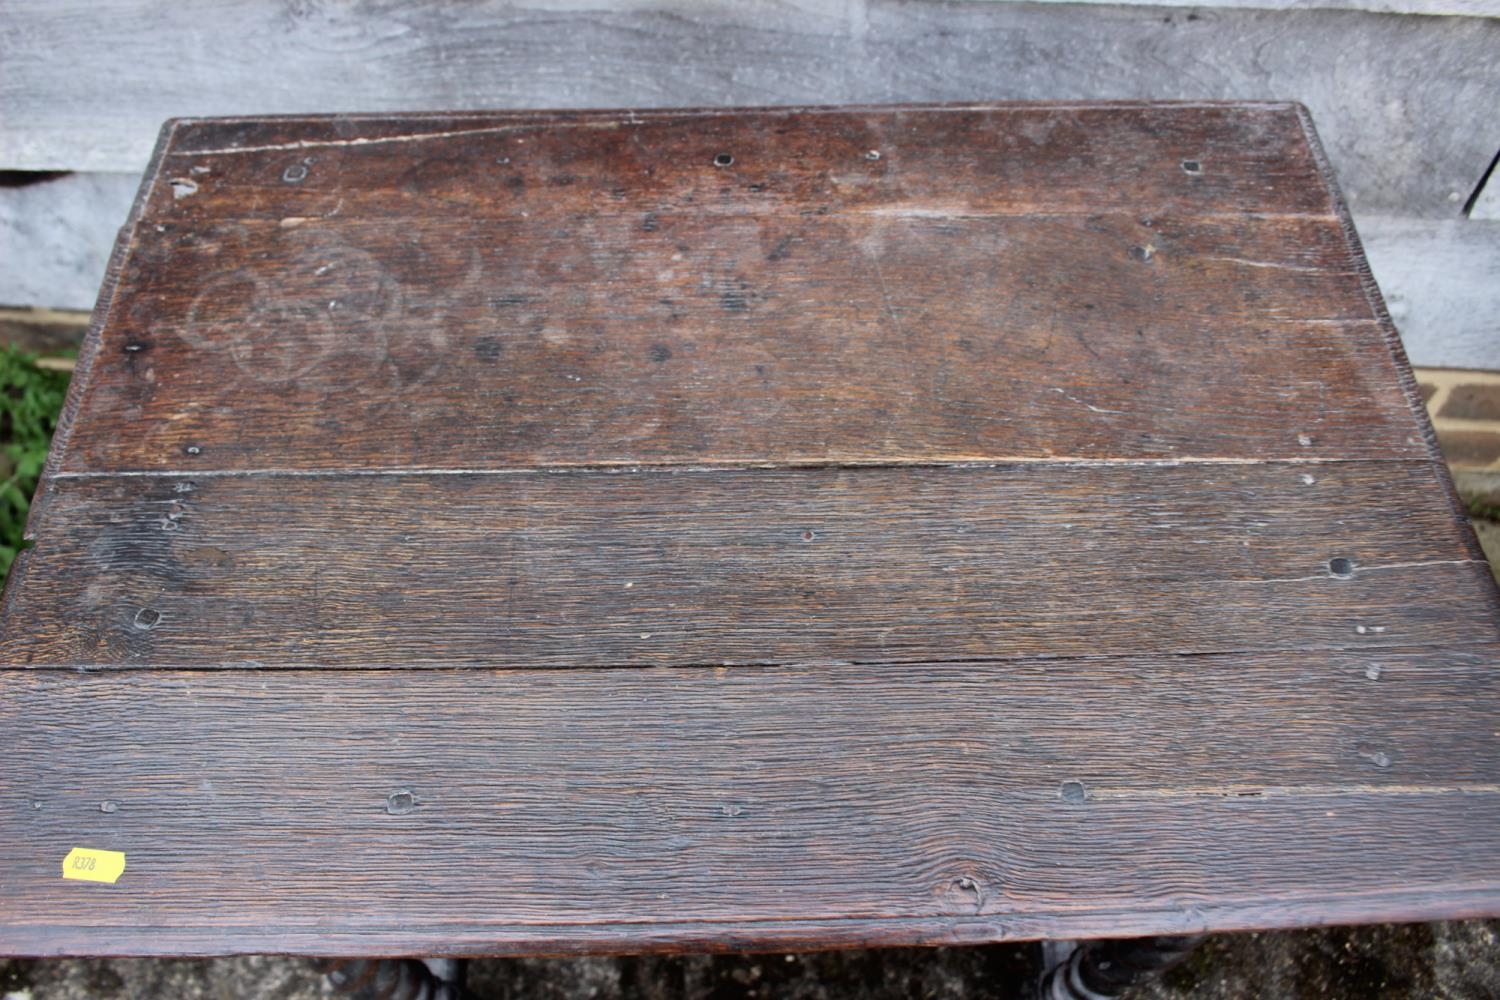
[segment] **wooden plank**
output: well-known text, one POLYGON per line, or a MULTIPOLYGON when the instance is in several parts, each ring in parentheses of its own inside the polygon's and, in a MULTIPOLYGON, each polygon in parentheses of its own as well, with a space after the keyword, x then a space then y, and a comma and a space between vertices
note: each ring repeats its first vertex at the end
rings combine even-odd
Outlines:
POLYGON ((163 0, 13 0, 0 31, 6 66, 0 98, 7 111, 0 133, 0 167, 137 171, 145 164, 155 129, 170 116, 533 107, 649 107, 1062 98, 1236 99, 1297 97, 1314 109, 1345 187, 1360 207, 1434 217, 1452 216, 1495 154, 1488 96, 1500 91, 1500 65, 1494 59, 1500 24, 1491 18, 1402 18, 1324 10, 1163 11, 1152 6, 1075 8, 1056 4, 774 3, 696 5, 691 12, 620 4, 582 10, 567 4, 405 5, 399 12, 357 5, 330 8, 246 0, 217 6, 212 17, 192 16, 189 31, 180 6, 163 0), (55 52, 70 52, 69 72, 59 74, 55 52))
POLYGON ((9 751, 0 757, 0 869, 6 873, 0 951, 133 953, 273 951, 384 954, 425 946, 461 952, 626 951, 1022 938, 1089 931, 1122 935, 1395 917, 1497 906, 1500 745, 1492 733, 1499 647, 1463 651, 1383 651, 1327 655, 1136 658, 942 666, 547 672, 346 673, 333 684, 317 673, 4 674, 0 718, 9 751), (124 851, 128 867, 112 887, 60 880, 59 860, 77 845, 124 851))
POLYGON ((1387 217, 1362 217, 1358 225, 1371 265, 1409 355, 1414 364, 1500 370, 1500 223, 1465 220, 1437 222, 1387 217))
POLYGON ((0 663, 63 667, 418 666, 625 666, 827 661, 867 662, 1472 643, 1500 639, 1488 567, 1449 507, 1430 499, 1439 487, 1431 464, 1374 463, 1192 465, 1036 463, 996 468, 898 468, 474 475, 110 477, 59 480, 34 532, 40 540, 11 590, 6 615, 27 625, 0 638, 0 663))
POLYGON ((658 463, 956 462, 1043 458, 1271 458, 1426 457, 1428 453, 1358 257, 1345 235, 1294 107, 1256 106, 900 109, 804 113, 441 119, 187 124, 167 133, 160 172, 143 188, 144 217, 131 236, 107 329, 88 348, 96 373, 78 399, 85 431, 73 438, 62 471, 451 468, 658 463), (1090 204, 1101 170, 1119 183, 1114 198, 1090 204), (953 169, 929 150, 967 150, 953 169))
POLYGON ((920 105, 872 108, 646 111, 464 115, 358 116, 173 122, 165 175, 155 185, 144 217, 151 222, 299 218, 312 225, 328 219, 430 216, 530 219, 580 213, 695 212, 710 216, 862 210, 881 215, 939 218, 977 214, 1082 213, 1330 215, 1333 207, 1301 129, 1297 106, 1285 104, 920 105))
POLYGON ((958 219, 854 217, 715 219, 688 216, 577 217, 541 227, 524 220, 421 227, 400 223, 148 231, 122 275, 123 308, 95 346, 96 375, 81 400, 84 425, 62 467, 69 472, 224 469, 462 468, 649 463, 963 461, 1027 458, 1316 458, 1425 456, 1416 422, 1336 222, 1105 218, 958 219))

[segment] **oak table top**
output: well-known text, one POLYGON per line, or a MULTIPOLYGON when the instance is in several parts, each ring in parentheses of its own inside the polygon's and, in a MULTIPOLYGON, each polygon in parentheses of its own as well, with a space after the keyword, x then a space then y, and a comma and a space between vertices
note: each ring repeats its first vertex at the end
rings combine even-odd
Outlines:
POLYGON ((779 948, 1113 936, 1500 914, 1500 600, 1439 459, 1414 383, 1304 108, 1287 104, 1007 105, 316 117, 169 122, 117 248, 4 605, 0 665, 0 952, 19 954, 511 954, 779 948), (114 883, 61 876, 75 847, 125 855, 114 883))

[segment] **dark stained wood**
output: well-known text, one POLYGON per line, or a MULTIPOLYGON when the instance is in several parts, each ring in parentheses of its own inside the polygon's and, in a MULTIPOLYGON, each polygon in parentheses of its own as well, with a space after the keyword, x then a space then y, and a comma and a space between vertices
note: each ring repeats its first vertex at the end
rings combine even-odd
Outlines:
POLYGON ((564 464, 963 461, 1034 457, 1426 457, 1362 277, 1292 106, 1062 107, 570 115, 181 124, 168 132, 105 334, 64 471, 496 467, 564 464))
POLYGON ((181 123, 146 211, 147 221, 391 215, 462 211, 465 217, 557 216, 577 212, 686 211, 706 215, 777 212, 812 214, 835 209, 956 215, 983 213, 1332 214, 1333 207, 1290 105, 1201 105, 1190 115, 1177 105, 919 106, 864 114, 843 109, 772 109, 755 112, 600 112, 418 117, 354 117, 181 123), (173 179, 194 184, 189 197, 173 179))
POLYGON ((1423 650, 1212 657, 1146 657, 945 667, 849 668, 775 668, 367 673, 268 672, 5 675, 0 715, 10 753, 0 758, 0 862, 6 874, 6 946, 56 946, 59 925, 103 951, 300 949, 329 938, 346 954, 425 946, 466 951, 635 950, 711 945, 995 939, 1127 925, 1135 932, 1395 917, 1432 910, 1438 897, 1500 891, 1500 740, 1474 738, 1493 727, 1498 646, 1464 652, 1423 650), (115 887, 59 882, 57 860, 78 842, 126 851, 128 872, 115 887))
POLYGON ((1001 468, 900 468, 460 475, 112 477, 61 480, 37 529, 40 538, 6 612, 29 627, 0 639, 0 658, 16 664, 76 666, 629 666, 822 661, 885 662, 1248 650, 1353 648, 1500 641, 1488 565, 1453 529, 1450 509, 1430 501, 1439 484, 1425 462, 1164 465, 1027 463, 1001 468), (1353 561, 1341 579, 1329 565, 1353 561))
POLYGON ((463 954, 804 947, 1172 933, 1326 922, 1500 914, 1500 602, 1447 481, 1407 367, 1304 112, 1289 104, 480 115, 181 123, 169 127, 117 250, 22 552, 0 607, 0 952, 463 954), (61 880, 59 860, 76 845, 127 852, 127 874, 113 887, 61 880))
POLYGON ((853 214, 715 218, 635 212, 630 215, 409 223, 342 220, 286 228, 273 224, 146 227, 121 284, 126 303, 99 346, 105 377, 92 382, 65 470, 468 467, 655 462, 967 461, 1027 457, 1426 457, 1336 218, 1267 220, 1098 216, 963 218, 853 214))

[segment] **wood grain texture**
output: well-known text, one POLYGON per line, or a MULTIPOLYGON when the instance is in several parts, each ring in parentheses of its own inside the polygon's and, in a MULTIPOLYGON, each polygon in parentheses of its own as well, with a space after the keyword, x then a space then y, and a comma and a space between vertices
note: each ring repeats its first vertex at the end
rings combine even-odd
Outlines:
POLYGON ((448 108, 660 107, 1020 99, 1300 99, 1314 108, 1342 180, 1357 204, 1375 211, 1451 219, 1496 152, 1491 111, 1500 88, 1500 21, 1490 17, 1395 17, 1327 10, 1163 10, 1149 6, 812 0, 674 5, 535 3, 353 3, 334 5, 238 0, 192 16, 168 0, 10 0, 0 30, 6 73, 0 76, 0 165, 6 168, 137 171, 145 164, 157 126, 171 116, 328 112, 408 112, 448 108), (59 72, 58 53, 67 53, 67 72, 59 72))
POLYGON ((709 113, 443 119, 185 124, 172 128, 116 293, 122 301, 94 350, 98 373, 80 402, 83 426, 61 468, 68 472, 198 469, 488 468, 562 464, 964 461, 1021 458, 1282 458, 1427 456, 1371 302, 1294 107, 1254 105, 709 113), (1117 194, 1090 202, 1105 176, 1117 194))
POLYGON ((71 666, 623 666, 816 661, 868 662, 1463 643, 1500 640, 1487 564, 1455 531, 1428 463, 1021 466, 999 468, 273 477, 237 476, 66 479, 57 485, 7 615, 28 628, 0 639, 0 658, 16 664, 71 666), (1328 568, 1337 558, 1353 561, 1345 580, 1328 568))
POLYGON ((155 187, 145 217, 151 221, 302 217, 307 221, 457 212, 466 219, 689 211, 702 215, 791 213, 814 215, 840 210, 939 218, 985 213, 1331 214, 1332 206, 1290 104, 1183 105, 1046 103, 1033 106, 950 105, 873 108, 868 115, 851 108, 503 113, 483 115, 333 116, 172 123, 166 176, 155 187))
POLYGON ((1494 730, 1500 600, 1451 492, 1401 351, 1305 113, 1291 105, 1234 107, 925 109, 566 116, 206 123, 169 127, 112 263, 22 552, 0 607, 0 952, 541 953, 932 943, 1500 913, 1500 748, 1494 730), (56 866, 75 845, 126 851, 127 874, 113 887, 63 881, 56 866))
POLYGON ((342 953, 379 954, 422 946, 453 952, 618 951, 666 948, 989 939, 1128 925, 1133 933, 1404 916, 1500 889, 1500 742, 1492 733, 1499 647, 1468 650, 1149 658, 1002 665, 678 670, 357 673, 275 673, 5 674, 0 709, 8 752, 0 758, 0 861, 7 895, 0 950, 35 950, 67 937, 108 953, 305 949, 334 940, 342 953), (115 887, 60 882, 57 863, 77 843, 126 852, 127 872, 115 887))

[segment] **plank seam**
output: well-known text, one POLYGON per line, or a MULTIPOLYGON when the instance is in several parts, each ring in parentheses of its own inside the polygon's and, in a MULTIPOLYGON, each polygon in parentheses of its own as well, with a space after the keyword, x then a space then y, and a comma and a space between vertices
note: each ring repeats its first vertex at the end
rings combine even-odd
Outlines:
POLYGON ((403 670, 432 672, 541 675, 552 674, 568 675, 586 671, 703 671, 723 668, 767 672, 778 670, 797 671, 850 668, 969 667, 1015 667, 1026 664, 1104 664, 1121 660, 1233 659, 1257 656, 1275 659, 1307 654, 1356 654, 1366 656, 1410 656, 1428 652, 1446 653, 1475 665, 1500 664, 1500 649, 1492 656, 1470 651, 1498 645, 1495 637, 1432 644, 1382 643, 1378 638, 1357 644, 1276 648, 1257 647, 1226 650, 1173 650, 1096 654, 1029 654, 1013 656, 959 657, 946 659, 701 661, 689 663, 592 663, 570 667, 522 666, 464 666, 449 661, 407 660, 392 664, 365 663, 332 667, 316 662, 269 664, 254 660, 225 661, 215 665, 162 663, 138 664, 116 662, 96 663, 0 664, 0 674, 155 674, 159 673, 226 674, 268 672, 283 674, 303 673, 325 680, 330 674, 375 673, 403 670))
POLYGON ((619 475, 636 474, 705 474, 750 471, 791 471, 908 469, 997 470, 1024 468, 1164 468, 1206 466, 1275 466, 1306 467, 1326 465, 1385 464, 1430 465, 1441 460, 1414 456, 1233 458, 1229 457, 1197 457, 1166 459, 1135 459, 1010 456, 972 460, 915 459, 907 461, 886 459, 861 460, 757 461, 702 463, 644 462, 608 462, 494 467, 394 466, 379 468, 299 469, 270 467, 254 469, 78 470, 56 472, 47 478, 57 480, 278 477, 293 478, 322 478, 398 476, 471 476, 587 474, 619 475))

